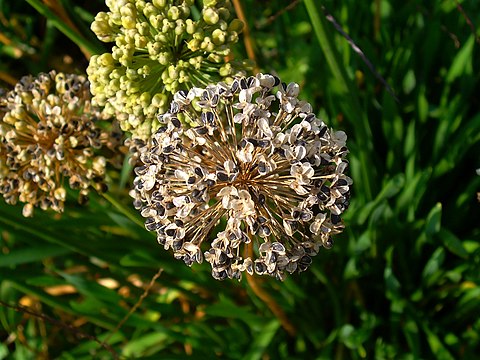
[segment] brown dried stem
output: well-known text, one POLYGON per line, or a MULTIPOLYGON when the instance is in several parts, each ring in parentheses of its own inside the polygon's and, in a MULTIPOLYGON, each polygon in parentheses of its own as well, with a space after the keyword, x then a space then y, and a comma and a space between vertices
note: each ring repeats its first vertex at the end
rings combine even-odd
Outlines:
POLYGON ((254 62, 254 66, 253 69, 256 74, 260 71, 257 65, 256 58, 254 50, 253 43, 250 33, 250 31, 246 17, 241 4, 239 0, 233 0, 233 3, 238 19, 242 21, 244 24, 243 34, 244 42, 248 58, 254 62))
POLYGON ((136 311, 148 294, 150 290, 155 283, 155 282, 164 270, 161 267, 157 272, 152 278, 142 294, 139 299, 130 310, 111 332, 103 341, 100 345, 102 345, 102 346, 107 343, 110 339, 124 324, 132 314, 136 311))
MULTIPOLYGON (((288 317, 278 303, 271 297, 269 293, 265 291, 257 281, 256 277, 247 273, 247 281, 252 290, 258 298, 259 298, 263 301, 277 318, 280 322, 282 326, 289 335, 293 337, 295 336, 297 331, 295 327, 290 321, 288 317)), ((247 252, 248 256, 253 257, 253 245, 251 241, 247 246, 247 252)))

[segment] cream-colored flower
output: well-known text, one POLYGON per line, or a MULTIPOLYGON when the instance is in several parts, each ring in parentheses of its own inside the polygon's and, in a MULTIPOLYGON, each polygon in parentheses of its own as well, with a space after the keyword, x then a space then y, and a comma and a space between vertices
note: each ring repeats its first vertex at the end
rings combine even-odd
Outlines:
POLYGON ((166 248, 173 248, 175 257, 184 260, 187 265, 205 260, 211 264, 213 277, 217 279, 234 278, 240 279, 242 272, 272 275, 282 280, 286 273, 306 270, 321 247, 330 248, 332 244, 331 236, 340 233, 344 227, 339 215, 348 208, 351 180, 345 173, 347 169, 345 137, 341 132, 334 133, 312 113, 310 105, 298 99, 299 88, 296 84, 282 85, 276 76, 260 74, 255 77, 237 79, 230 85, 221 83, 176 94, 168 112, 158 118, 164 124, 139 150, 141 165, 136 170, 137 175, 131 194, 135 205, 146 219, 146 229, 157 232, 157 240, 166 248), (204 248, 204 256, 200 256, 199 248, 204 248), (149 176, 151 170, 156 176, 149 176))

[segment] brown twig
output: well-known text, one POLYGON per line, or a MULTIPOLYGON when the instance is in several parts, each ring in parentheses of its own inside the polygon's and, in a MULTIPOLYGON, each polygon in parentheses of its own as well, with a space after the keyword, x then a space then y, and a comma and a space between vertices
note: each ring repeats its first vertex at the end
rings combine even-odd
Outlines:
POLYGON ((276 13, 272 15, 265 20, 261 23, 255 26, 259 29, 271 24, 274 21, 281 15, 286 12, 291 10, 297 5, 300 3, 300 0, 294 0, 284 8, 280 10, 276 13))
POLYGON ((469 26, 474 36, 477 43, 480 44, 480 38, 477 34, 476 29, 473 23, 469 17, 464 10, 460 3, 456 0, 455 1, 455 2, 457 9, 462 15, 469 26))
POLYGON ((156 281, 163 271, 161 267, 157 272, 152 278, 142 294, 139 299, 130 310, 111 332, 103 341, 100 345, 106 344, 110 339, 124 324, 132 314, 136 311, 148 294, 150 290, 156 281))
POLYGON ((380 36, 381 20, 381 1, 379 0, 375 0, 375 4, 374 23, 374 35, 377 40, 380 36))
POLYGON ((327 20, 332 23, 336 30, 345 38, 352 49, 362 60, 367 66, 372 73, 383 85, 386 89, 389 94, 398 102, 399 100, 395 94, 393 90, 387 82, 376 70, 373 64, 369 60, 363 52, 356 44, 350 36, 345 32, 341 26, 335 19, 326 9, 326 8, 322 6, 322 9, 327 20))
POLYGON ((253 69, 255 73, 259 73, 259 69, 257 65, 255 52, 254 51, 253 42, 250 33, 250 31, 246 17, 240 2, 239 0, 233 0, 233 3, 238 19, 242 21, 244 25, 243 32, 244 43, 248 58, 254 62, 254 66, 253 69))
POLYGON ((22 305, 17 304, 13 305, 0 300, 0 305, 15 310, 15 311, 28 314, 60 327, 65 330, 69 331, 77 337, 87 339, 93 341, 97 343, 108 351, 112 354, 113 359, 119 359, 117 352, 109 345, 104 342, 102 342, 96 337, 92 335, 85 333, 74 326, 70 324, 64 323, 60 321, 45 314, 34 311, 29 308, 22 305))
MULTIPOLYGON (((250 287, 257 297, 259 297, 268 307, 277 318, 280 322, 282 326, 289 335, 293 337, 296 335, 296 330, 295 326, 291 323, 288 317, 278 303, 258 284, 257 280, 253 275, 247 274, 247 281, 250 287)), ((249 257, 253 257, 253 245, 251 241, 247 246, 247 253, 249 257)))

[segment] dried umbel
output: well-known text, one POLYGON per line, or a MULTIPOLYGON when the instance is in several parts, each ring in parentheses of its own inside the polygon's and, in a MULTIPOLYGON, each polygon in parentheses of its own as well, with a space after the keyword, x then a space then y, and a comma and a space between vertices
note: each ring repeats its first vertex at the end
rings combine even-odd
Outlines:
POLYGON ((236 278, 240 280, 242 272, 268 274, 282 280, 286 273, 300 272, 306 270, 321 247, 332 248, 331 236, 340 233, 344 227, 340 216, 348 206, 352 180, 344 174, 349 164, 345 159, 347 152, 345 132, 334 132, 312 113, 312 108, 307 102, 298 100, 299 87, 296 83, 282 84, 276 76, 261 74, 254 77, 236 79, 230 86, 220 83, 202 89, 194 88, 187 92, 176 92, 169 111, 159 117, 163 125, 139 151, 141 165, 135 169, 136 176, 131 194, 134 199, 134 205, 145 219, 146 228, 157 233, 158 242, 167 249, 172 248, 175 257, 181 259, 188 265, 205 259, 212 265, 212 274, 215 279, 236 278))
POLYGON ((29 76, 23 77, 13 90, 5 94, 1 101, 0 112, 0 192, 9 204, 15 204, 19 201, 25 203, 23 210, 24 216, 32 216, 34 207, 39 207, 44 210, 50 208, 58 212, 63 211, 67 184, 73 189, 78 189, 81 203, 86 200, 90 187, 100 191, 106 190, 105 176, 107 160, 117 162, 121 159, 121 154, 118 150, 122 135, 117 125, 110 120, 106 120, 100 110, 91 106, 89 84, 86 77, 52 71, 35 77, 29 76))
POLYGON ((99 39, 106 42, 115 42, 111 52, 92 57, 87 71, 96 103, 103 106, 112 115, 117 115, 123 130, 129 131, 136 137, 145 139, 159 126, 155 116, 158 112, 166 112, 173 95, 177 90, 191 88, 193 84, 202 85, 244 74, 245 63, 228 62, 224 59, 230 54, 232 44, 236 43, 243 24, 237 19, 232 19, 230 0, 203 0, 203 8, 195 9, 201 16, 195 21, 192 12, 194 0, 105 0, 110 12, 100 12, 96 17, 91 27, 99 39))

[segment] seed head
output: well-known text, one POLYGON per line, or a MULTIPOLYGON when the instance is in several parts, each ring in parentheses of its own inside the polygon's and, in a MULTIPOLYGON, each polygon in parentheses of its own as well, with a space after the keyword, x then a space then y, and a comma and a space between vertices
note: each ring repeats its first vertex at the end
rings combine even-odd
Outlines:
POLYGON ((311 105, 298 99, 299 87, 296 83, 284 84, 274 75, 259 74, 255 77, 235 79, 230 86, 223 83, 176 93, 168 111, 158 117, 163 126, 139 149, 140 166, 135 169, 136 176, 131 194, 134 199, 134 205, 146 219, 144 227, 157 233, 158 242, 167 249, 172 248, 175 256, 189 265, 204 259, 212 265, 212 274, 215 279, 236 278, 240 280, 242 272, 266 274, 283 279, 286 273, 300 272, 306 270, 321 247, 331 248, 333 244, 331 237, 344 229, 340 216, 349 205, 351 179, 344 174, 349 164, 345 159, 347 152, 345 132, 332 130, 312 112, 311 105))
POLYGON ((72 188, 80 190, 80 201, 84 202, 91 187, 99 191, 106 191, 105 174, 107 160, 119 162, 121 153, 117 149, 121 141, 121 132, 116 124, 106 120, 100 110, 91 106, 89 84, 85 76, 52 72, 42 73, 37 77, 27 76, 23 77, 13 90, 5 94, 0 103, 0 192, 9 204, 15 204, 19 201, 25 203, 23 211, 24 216, 32 216, 34 207, 39 207, 44 210, 50 208, 58 212, 63 211, 66 197, 66 183, 72 188))
POLYGON ((94 103, 104 106, 111 115, 116 115, 123 130, 131 132, 134 136, 145 139, 159 126, 155 114, 167 111, 173 94, 178 90, 191 88, 194 84, 203 85, 220 80, 226 80, 243 73, 247 63, 226 62, 225 58, 230 54, 231 46, 238 41, 238 36, 244 25, 237 19, 232 19, 230 0, 216 0, 204 1, 199 20, 194 20, 191 13, 194 0, 155 0, 151 1, 139 0, 105 0, 110 12, 100 12, 96 17, 91 27, 99 39, 106 42, 115 42, 111 53, 92 56, 87 72, 91 82, 94 103))

